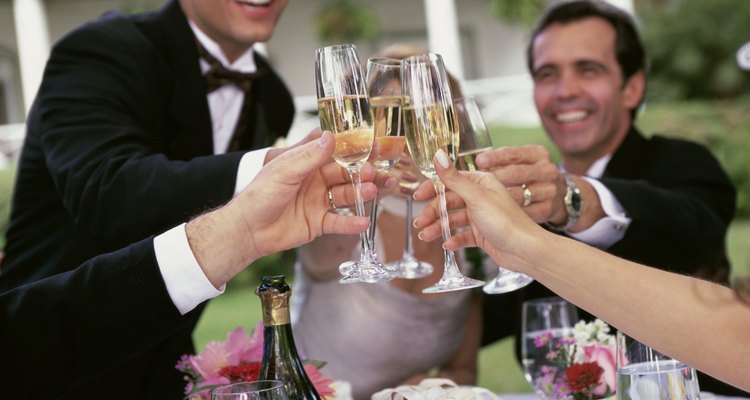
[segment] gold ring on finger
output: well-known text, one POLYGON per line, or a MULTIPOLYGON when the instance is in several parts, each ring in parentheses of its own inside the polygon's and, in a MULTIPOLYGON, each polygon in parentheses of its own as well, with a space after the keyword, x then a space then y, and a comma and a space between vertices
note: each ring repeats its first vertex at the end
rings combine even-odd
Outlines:
POLYGON ((331 189, 332 188, 328 188, 327 193, 327 197, 329 204, 329 208, 332 209, 336 209, 338 208, 335 203, 333 197, 333 195, 331 189))

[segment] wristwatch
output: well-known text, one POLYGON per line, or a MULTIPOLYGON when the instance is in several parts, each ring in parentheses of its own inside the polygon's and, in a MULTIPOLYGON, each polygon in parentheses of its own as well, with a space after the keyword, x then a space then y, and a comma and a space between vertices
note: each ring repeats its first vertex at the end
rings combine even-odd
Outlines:
POLYGON ((555 225, 548 222, 545 223, 546 226, 555 231, 562 232, 566 232, 574 226, 580 216, 583 204, 580 191, 575 182, 568 174, 563 172, 562 175, 566 185, 566 192, 563 199, 564 204, 567 215, 567 220, 564 225, 555 225))

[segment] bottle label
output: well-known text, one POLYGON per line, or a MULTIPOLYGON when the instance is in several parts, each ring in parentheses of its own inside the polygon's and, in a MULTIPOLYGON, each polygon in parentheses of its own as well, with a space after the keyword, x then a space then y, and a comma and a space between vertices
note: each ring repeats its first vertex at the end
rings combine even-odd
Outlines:
POLYGON ((284 307, 285 308, 263 309, 263 316, 264 326, 274 326, 281 325, 290 324, 290 312, 288 308, 284 307))

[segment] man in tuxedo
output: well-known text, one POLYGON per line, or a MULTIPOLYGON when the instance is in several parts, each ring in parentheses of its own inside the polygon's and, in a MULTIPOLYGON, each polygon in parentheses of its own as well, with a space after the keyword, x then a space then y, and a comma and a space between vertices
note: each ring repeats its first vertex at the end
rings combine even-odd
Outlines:
MULTIPOLYGON (((287 133, 295 111, 289 90, 263 57, 253 52, 253 44, 269 39, 287 0, 222 1, 170 0, 160 11, 129 16, 109 13, 74 30, 54 45, 35 101, 27 120, 27 133, 17 174, 0 280, 0 293, 65 272, 93 257, 145 239, 226 202, 248 185, 262 165, 280 152, 267 147, 287 133)), ((203 309, 201 305, 184 315, 182 324, 159 338, 147 352, 134 353, 125 364, 101 373, 101 383, 118 377, 122 388, 139 388, 131 398, 177 398, 184 383, 173 365, 179 355, 193 351, 191 333, 203 309)), ((118 342, 128 335, 127 330, 105 340, 118 342)), ((83 321, 59 321, 70 329, 83 321)))
MULTIPOLYGON (((305 243, 324 233, 355 234, 369 227, 368 217, 344 216, 329 211, 328 191, 337 204, 353 204, 353 191, 342 168, 330 160, 335 145, 333 135, 327 132, 320 139, 284 153, 270 162, 238 196, 227 204, 155 237, 145 239, 120 250, 93 258, 74 269, 32 282, 0 294, 0 352, 4 356, 0 369, 0 379, 7 397, 48 398, 181 398, 182 390, 147 390, 142 381, 132 379, 135 371, 118 368, 129 360, 155 351, 163 340, 191 323, 187 314, 199 304, 222 293, 226 283, 259 257, 305 243), (180 270, 180 279, 171 281, 169 269, 180 270)), ((365 181, 362 187, 365 199, 373 199, 377 190, 371 181, 375 170, 367 167, 362 175, 365 181)), ((152 376, 155 385, 170 383, 159 381, 160 376, 152 376)), ((173 368, 178 359, 172 359, 165 366, 173 368)))
MULTIPOLYGON (((690 274, 726 282, 728 267, 725 254, 725 235, 735 211, 735 188, 717 161, 706 148, 691 142, 658 136, 646 137, 633 124, 645 94, 645 51, 631 17, 614 6, 600 1, 574 1, 557 4, 543 16, 532 34, 527 53, 528 66, 534 83, 534 100, 544 128, 562 156, 561 165, 555 166, 542 146, 497 149, 480 155, 475 160, 479 168, 491 171, 505 185, 533 219, 553 230, 630 260, 672 271, 690 274)), ((505 295, 485 295, 483 343, 487 344, 510 334, 516 334, 516 346, 520 349, 521 303, 529 299, 555 295, 541 284, 533 283, 524 289, 505 295)), ((701 376, 703 390, 729 394, 737 390, 701 376)))

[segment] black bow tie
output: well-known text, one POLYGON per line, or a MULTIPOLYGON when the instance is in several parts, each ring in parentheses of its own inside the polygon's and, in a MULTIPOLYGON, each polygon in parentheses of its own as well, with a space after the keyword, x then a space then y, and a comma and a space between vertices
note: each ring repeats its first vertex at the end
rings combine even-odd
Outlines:
POLYGON ((226 68, 202 46, 200 42, 196 39, 199 56, 209 63, 210 68, 205 75, 207 93, 210 93, 219 88, 228 84, 234 84, 244 92, 248 93, 252 87, 253 81, 261 75, 263 71, 258 71, 250 73, 244 73, 226 68))

